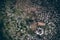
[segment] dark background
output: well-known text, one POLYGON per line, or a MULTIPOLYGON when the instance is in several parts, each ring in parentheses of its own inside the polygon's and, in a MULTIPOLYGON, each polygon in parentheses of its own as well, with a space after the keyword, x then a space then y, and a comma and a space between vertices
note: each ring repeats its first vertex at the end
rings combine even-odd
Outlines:
MULTIPOLYGON (((34 1, 36 0, 32 0, 30 1, 34 4, 45 6, 47 7, 50 6, 54 6, 58 12, 59 13, 55 13, 58 14, 58 17, 57 17, 59 21, 57 21, 57 25, 56 23, 57 27, 57 33, 59 33, 55 35, 56 37, 51 40, 60 40, 60 0, 48 0, 44 1, 46 0, 42 0, 34 1), (40 1, 43 3, 39 4, 39 2, 40 1), (50 2, 48 4, 45 2, 50 2)), ((3 22, 4 16, 7 14, 5 13, 6 7, 5 9, 6 0, 0 0, 0 40, 7 40, 4 36, 2 30, 2 29, 4 26, 4 20, 3 22)), ((8 0, 6 1, 11 1, 12 2, 16 0, 8 0)))

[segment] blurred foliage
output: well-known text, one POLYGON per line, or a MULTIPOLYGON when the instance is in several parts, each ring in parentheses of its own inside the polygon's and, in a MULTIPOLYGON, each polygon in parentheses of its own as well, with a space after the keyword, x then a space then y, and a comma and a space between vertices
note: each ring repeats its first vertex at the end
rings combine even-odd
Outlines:
MULTIPOLYGON (((0 40, 13 40, 13 38, 11 38, 11 36, 8 34, 12 32, 8 32, 12 26, 13 31, 12 33, 17 31, 16 30, 19 30, 19 33, 21 30, 20 30, 21 28, 23 31, 28 31, 29 34, 34 35, 33 31, 29 29, 29 30, 27 28, 29 25, 26 25, 30 23, 31 24, 33 22, 33 20, 31 20, 30 18, 26 18, 26 16, 24 17, 25 19, 21 18, 18 20, 18 15, 19 17, 23 17, 24 16, 23 11, 21 9, 17 9, 15 6, 16 5, 16 2, 17 0, 2 0, 0 1, 0 29, 1 31, 0 31, 1 33, 0 33, 0 40), (2 29, 2 27, 7 29, 6 30, 4 30, 5 32, 3 33, 1 29, 2 29), (18 23, 17 23, 17 20, 18 20, 18 23), (13 28, 16 27, 16 28, 13 28), (16 18, 17 17, 17 19, 16 18), (18 29, 18 28, 20 28, 18 29), (8 35, 9 35, 9 36, 8 35), (6 38, 7 37, 7 38, 6 38)), ((31 0, 32 3, 37 5, 44 6, 44 7, 47 7, 47 6, 49 7, 49 6, 54 6, 54 7, 57 7, 57 10, 59 9, 59 5, 60 5, 59 3, 60 3, 60 1, 57 0, 46 0, 44 1, 44 0, 31 0), (40 3, 41 2, 41 3, 40 3)), ((60 38, 60 34, 59 33, 60 33, 60 30, 58 30, 58 35, 56 35, 57 37, 56 40, 60 40, 58 38, 60 38)), ((28 32, 22 33, 22 35, 26 34, 28 32)), ((48 29, 48 25, 46 27, 48 29)), ((55 38, 52 39, 55 40, 55 38)), ((60 16, 60 15, 57 15, 60 16)), ((59 29, 59 27, 58 28, 59 29)), ((58 22, 59 22, 59 21, 58 22)), ((60 24, 60 23, 59 23, 60 24)), ((12 35, 13 36, 13 35, 12 35)))

